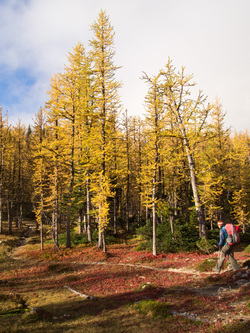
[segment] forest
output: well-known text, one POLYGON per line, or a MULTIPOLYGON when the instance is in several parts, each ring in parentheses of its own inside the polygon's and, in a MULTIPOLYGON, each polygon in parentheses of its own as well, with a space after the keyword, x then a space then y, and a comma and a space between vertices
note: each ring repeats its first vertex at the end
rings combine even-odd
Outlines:
POLYGON ((147 87, 144 116, 129 116, 128 110, 124 109, 119 92, 123 85, 115 77, 120 68, 115 63, 114 31, 106 11, 101 11, 90 29, 92 35, 87 46, 79 42, 70 51, 63 72, 52 75, 46 103, 35 113, 33 124, 26 126, 19 121, 15 126, 9 124, 7 111, 0 108, 0 333, 20 332, 92 332, 105 333, 109 332, 230 333, 250 332, 249 278, 250 174, 250 140, 248 131, 237 133, 225 127, 225 112, 218 97, 212 104, 195 83, 193 75, 186 73, 186 68, 176 69, 171 59, 152 77, 143 71, 141 78, 147 87), (220 273, 213 271, 221 252, 215 250, 219 238, 218 219, 240 225, 240 243, 235 245, 234 254, 241 269, 233 271, 226 256, 220 273))
POLYGON ((65 248, 70 248, 76 233, 85 236, 87 243, 94 243, 105 252, 107 240, 118 235, 120 230, 128 234, 140 234, 147 242, 143 244, 155 255, 161 251, 174 252, 180 250, 189 250, 201 240, 208 239, 215 228, 218 220, 233 221, 240 226, 244 234, 249 230, 250 218, 250 140, 248 131, 237 133, 224 126, 226 114, 218 97, 212 104, 195 83, 193 75, 186 73, 186 68, 176 69, 171 59, 152 77, 143 72, 141 77, 148 89, 145 98, 145 117, 128 116, 128 111, 124 110, 119 95, 123 83, 116 80, 116 74, 120 67, 115 64, 114 30, 105 11, 101 11, 97 19, 90 28, 92 35, 86 48, 80 41, 68 54, 68 60, 63 73, 54 74, 51 79, 47 102, 36 112, 33 124, 26 126, 19 121, 15 126, 9 125, 7 111, 0 109, 0 233, 13 233, 13 226, 21 229, 24 218, 34 220, 40 233, 41 249, 43 249, 44 227, 51 233, 55 245, 59 250, 62 245, 59 240, 61 233, 65 235, 65 248), (3 220, 7 222, 5 231, 3 220))

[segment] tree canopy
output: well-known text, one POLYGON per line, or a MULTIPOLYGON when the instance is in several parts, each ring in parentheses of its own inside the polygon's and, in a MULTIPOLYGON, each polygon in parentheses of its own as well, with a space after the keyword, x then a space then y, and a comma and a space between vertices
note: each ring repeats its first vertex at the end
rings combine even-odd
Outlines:
POLYGON ((203 238, 218 219, 235 220, 245 232, 250 223, 249 211, 250 203, 249 132, 234 133, 224 126, 225 113, 218 97, 213 103, 208 103, 207 98, 200 90, 195 98, 193 76, 186 73, 186 68, 176 70, 171 60, 152 77, 142 72, 142 78, 149 88, 145 98, 145 118, 129 115, 123 109, 119 94, 122 83, 116 80, 116 74, 119 69, 115 64, 114 29, 105 10, 101 12, 91 27, 92 36, 87 50, 80 42, 70 52, 63 72, 52 76, 47 102, 37 113, 33 124, 27 128, 19 122, 16 126, 9 126, 7 117, 1 108, 0 129, 0 233, 3 233, 2 220, 6 217, 11 234, 13 219, 20 228, 24 217, 35 218, 40 229, 42 245, 44 223, 50 225, 55 243, 58 248, 58 226, 65 226, 67 233, 66 247, 71 247, 71 231, 73 226, 78 225, 80 233, 87 233, 91 243, 93 230, 98 232, 98 246, 105 251, 105 230, 113 228, 114 233, 120 228, 132 231, 147 225, 152 231, 152 251, 155 256, 157 252, 156 238, 164 224, 171 242, 177 242, 180 234, 189 231, 194 237, 203 238))

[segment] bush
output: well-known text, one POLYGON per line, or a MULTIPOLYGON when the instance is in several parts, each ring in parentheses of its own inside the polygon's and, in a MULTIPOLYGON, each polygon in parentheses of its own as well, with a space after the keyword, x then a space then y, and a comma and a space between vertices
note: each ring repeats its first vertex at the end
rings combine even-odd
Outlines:
POLYGON ((5 243, 7 242, 1 242, 0 251, 0 262, 2 262, 4 260, 11 250, 11 247, 10 246, 5 243))
MULTIPOLYGON (((134 251, 144 251, 149 250, 149 242, 145 241, 142 242, 134 248, 134 251)), ((152 247, 151 248, 152 250, 152 247)))
POLYGON ((244 251, 249 254, 250 252, 250 243, 245 249, 244 251))
POLYGON ((207 237, 202 237, 202 239, 196 242, 197 247, 203 252, 207 254, 209 254, 213 253, 215 249, 216 241, 214 240, 209 240, 205 238, 207 237))
POLYGON ((240 233, 240 239, 241 243, 248 244, 250 244, 250 233, 248 232, 247 231, 244 235, 241 231, 240 233))
POLYGON ((141 315, 144 315, 151 314, 153 317, 154 318, 159 316, 163 318, 169 317, 171 314, 170 308, 168 303, 161 302, 157 301, 149 300, 144 300, 146 301, 141 301, 141 302, 134 305, 134 309, 141 315))
MULTIPOLYGON (((169 221, 164 221, 158 224, 157 229, 157 248, 158 252, 175 253, 181 251, 190 251, 196 249, 196 242, 199 238, 197 230, 195 227, 191 226, 187 223, 183 225, 179 220, 175 221, 174 233, 172 233, 169 221)), ((137 229, 136 233, 142 237, 143 241, 136 249, 139 250, 152 250, 152 244, 153 230, 152 226, 149 221, 146 225, 137 229)))
POLYGON ((210 271, 215 267, 217 260, 216 258, 208 258, 210 259, 206 259, 202 262, 198 264, 197 263, 196 270, 198 270, 200 272, 205 272, 210 271))
MULTIPOLYGON (((83 235, 76 233, 73 231, 72 230, 70 234, 71 244, 74 246, 87 243, 86 242, 86 239, 87 235, 83 235)), ((68 233, 58 234, 58 240, 59 246, 64 245, 66 244, 67 234, 68 233)))
MULTIPOLYGON (((76 246, 82 244, 86 244, 90 243, 88 241, 87 234, 81 234, 77 233, 73 230, 71 230, 70 234, 71 244, 72 246, 76 246)), ((67 234, 66 232, 58 235, 58 242, 59 246, 65 245, 66 244, 67 234)), ((45 244, 54 244, 54 240, 52 239, 46 241, 45 244)), ((93 236, 92 237, 94 243, 95 237, 97 237, 97 234, 93 232, 93 236)))
MULTIPOLYGON (((76 230, 72 229, 70 235, 71 241, 71 245, 74 246, 75 246, 83 244, 89 244, 88 238, 87 234, 80 234, 74 231, 76 230)), ((66 232, 58 235, 58 240, 59 246, 61 246, 66 244, 67 234, 66 232)), ((107 233, 105 235, 105 240, 107 245, 116 243, 116 238, 113 236, 107 233)), ((98 231, 96 228, 92 233, 92 243, 96 244, 98 240, 98 231)), ((50 240, 45 242, 47 244, 53 244, 55 240, 51 239, 50 240)))
POLYGON ((112 244, 118 243, 117 242, 117 240, 114 236, 107 233, 105 235, 105 241, 107 245, 112 244))

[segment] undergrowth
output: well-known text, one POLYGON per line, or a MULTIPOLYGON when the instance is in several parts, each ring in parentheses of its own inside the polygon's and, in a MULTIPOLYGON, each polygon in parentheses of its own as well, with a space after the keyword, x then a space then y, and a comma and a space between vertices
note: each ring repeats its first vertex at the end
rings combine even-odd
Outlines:
POLYGON ((133 305, 134 310, 140 315, 141 315, 145 316, 150 314, 153 318, 155 318, 159 316, 163 318, 166 318, 170 316, 171 314, 170 306, 168 303, 150 300, 147 300, 136 303, 135 305, 133 305))
MULTIPOLYGON (((3 255, 4 268, 1 272, 0 285, 0 318, 1 322, 0 331, 5 333, 20 332, 103 332, 141 332, 167 332, 171 333, 180 332, 204 333, 231 332, 245 332, 248 328, 246 322, 221 326, 202 320, 198 322, 172 313, 184 313, 190 311, 206 318, 207 314, 217 319, 217 314, 226 313, 233 317, 237 311, 248 315, 250 305, 247 290, 241 287, 236 296, 231 296, 223 302, 216 296, 205 296, 200 293, 203 288, 234 283, 235 276, 232 272, 219 275, 206 275, 200 274, 198 279, 193 274, 168 271, 169 267, 177 268, 195 269, 201 272, 210 271, 215 264, 217 259, 216 254, 209 255, 198 252, 190 252, 166 253, 155 256, 149 251, 134 251, 135 243, 108 246, 106 254, 95 246, 80 243, 67 250, 63 244, 59 252, 52 244, 46 244, 43 251, 39 248, 39 244, 33 245, 28 244, 20 248, 18 261, 3 255), (74 294, 64 287, 65 285, 81 293, 94 296, 96 300, 89 300, 74 294), (231 307, 231 302, 240 301, 237 309, 231 307), (32 312, 34 308, 38 310, 32 312)), ((245 260, 247 256, 242 254, 241 258, 245 260)), ((2 251, 9 250, 3 246, 2 251)))

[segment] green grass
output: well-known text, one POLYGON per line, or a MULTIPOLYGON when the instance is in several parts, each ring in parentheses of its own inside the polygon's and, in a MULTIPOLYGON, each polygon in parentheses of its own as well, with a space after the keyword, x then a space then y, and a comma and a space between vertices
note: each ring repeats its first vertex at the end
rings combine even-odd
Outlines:
POLYGON ((205 272, 210 271, 215 267, 217 260, 216 258, 208 258, 210 259, 206 259, 202 262, 197 264, 195 268, 200 272, 205 272))
POLYGON ((149 300, 145 300, 138 303, 136 303, 133 307, 138 314, 145 316, 149 314, 154 318, 158 317, 159 316, 163 318, 166 318, 170 316, 171 314, 171 312, 169 304, 164 302, 162 303, 158 301, 149 300))

